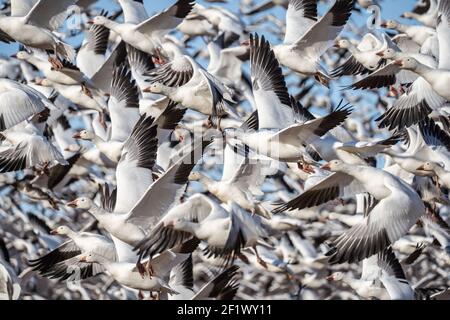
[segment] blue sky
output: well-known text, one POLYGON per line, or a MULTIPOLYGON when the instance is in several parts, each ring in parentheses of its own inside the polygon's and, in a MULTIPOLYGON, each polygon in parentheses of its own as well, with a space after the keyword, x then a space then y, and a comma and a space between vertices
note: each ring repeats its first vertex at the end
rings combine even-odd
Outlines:
MULTIPOLYGON (((398 18, 403 11, 409 10, 414 6, 415 0, 382 0, 382 16, 387 19, 394 18, 398 18)), ((149 13, 154 13, 164 9, 171 4, 175 2, 175 0, 144 0, 145 5, 149 13)), ((95 5, 100 8, 104 8, 111 11, 116 9, 118 6, 117 2, 113 0, 101 0, 95 5)), ((8 45, 0 42, 0 53, 4 55, 9 55, 13 53, 18 49, 16 44, 8 45)), ((228 0, 228 4, 223 5, 232 11, 238 13, 240 0, 228 0)), ((284 17, 284 9, 280 9, 271 10, 277 17, 284 17)), ((359 15, 355 15, 355 18, 364 23, 366 17, 359 15)), ((256 2, 262 2, 267 0, 256 0, 256 2)), ((80 41, 78 37, 75 41, 80 41)), ((322 9, 327 6, 321 6, 322 9)), ((202 1, 198 1, 196 2, 202 3, 202 1)), ((263 33, 263 30, 259 31, 263 33)))

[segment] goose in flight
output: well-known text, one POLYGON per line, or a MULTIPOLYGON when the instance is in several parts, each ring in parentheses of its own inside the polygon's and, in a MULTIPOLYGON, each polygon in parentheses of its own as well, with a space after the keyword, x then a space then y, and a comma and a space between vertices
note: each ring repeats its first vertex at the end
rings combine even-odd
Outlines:
POLYGON ((49 58, 53 65, 60 66, 61 62, 58 58, 58 54, 72 61, 75 61, 75 52, 74 48, 62 41, 52 32, 58 29, 63 23, 68 14, 67 9, 70 6, 75 4, 78 0, 64 0, 60 1, 44 0, 39 0, 33 6, 27 14, 23 16, 0 16, 0 31, 1 33, 0 40, 8 43, 15 41, 19 42, 26 46, 30 47, 54 52, 55 56, 49 58))
POLYGON ((163 53, 161 50, 162 37, 171 30, 180 24, 183 20, 191 11, 194 5, 193 0, 179 0, 167 9, 143 21, 136 24, 128 21, 124 23, 118 23, 103 16, 98 16, 94 17, 91 23, 103 26, 118 34, 122 40, 137 49, 157 57, 158 62, 164 62, 163 53))
POLYGON ((326 50, 330 48, 347 23, 355 4, 355 0, 336 0, 322 18, 318 19, 317 14, 317 0, 290 0, 286 16, 286 31, 283 44, 273 46, 274 53, 281 65, 285 66, 298 73, 309 76, 313 76, 321 83, 327 86, 330 80, 325 71, 319 64, 319 60, 326 50))
POLYGON ((346 164, 339 160, 334 160, 326 164, 321 168, 335 172, 293 200, 273 210, 274 213, 283 212, 287 210, 302 209, 316 206, 340 197, 346 197, 360 193, 370 193, 377 201, 363 221, 354 226, 335 240, 332 245, 333 249, 329 251, 330 263, 357 262, 379 252, 406 234, 409 230, 425 212, 425 208, 420 197, 411 187, 395 176, 382 170, 365 166, 354 166, 346 164))

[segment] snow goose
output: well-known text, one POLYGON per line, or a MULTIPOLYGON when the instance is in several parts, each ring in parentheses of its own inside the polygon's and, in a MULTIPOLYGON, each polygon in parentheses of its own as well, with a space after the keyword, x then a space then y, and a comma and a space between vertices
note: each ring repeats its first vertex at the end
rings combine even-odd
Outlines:
POLYGON ((111 130, 107 140, 105 141, 93 132, 87 130, 83 130, 77 133, 72 136, 76 139, 88 140, 93 142, 99 150, 107 156, 111 161, 118 162, 122 153, 122 150, 125 142, 132 132, 139 132, 139 126, 147 127, 148 121, 152 127, 154 118, 145 120, 145 117, 139 117, 139 93, 136 85, 134 81, 131 77, 131 73, 126 66, 122 65, 114 69, 111 82, 111 95, 108 104, 108 108, 111 118, 111 130), (125 113, 128 116, 124 117, 125 113))
POLYGON ((236 255, 239 253, 244 241, 243 236, 240 232, 238 223, 235 219, 234 216, 212 200, 201 194, 197 194, 192 196, 179 205, 174 207, 170 210, 162 218, 152 229, 147 237, 140 242, 136 247, 139 251, 140 257, 148 256, 152 257, 156 254, 177 245, 193 236, 204 241, 208 244, 206 251, 209 255, 219 256, 223 257, 226 263, 234 260, 236 255))
POLYGON ((228 104, 234 104, 230 90, 218 80, 200 66, 189 56, 184 55, 176 58, 171 62, 160 67, 155 71, 150 74, 151 78, 151 85, 143 90, 146 92, 164 95, 183 106, 207 115, 221 117, 229 113, 235 113, 228 104))
POLYGON ((428 0, 429 4, 428 10, 424 12, 419 10, 419 12, 418 13, 416 9, 411 12, 406 12, 401 15, 402 18, 410 19, 414 19, 426 26, 433 28, 435 28, 437 23, 438 15, 438 8, 439 8, 437 0, 428 0))
POLYGON ((382 23, 380 27, 384 28, 396 30, 407 35, 415 42, 420 45, 423 45, 428 38, 435 35, 436 33, 435 29, 430 27, 413 25, 405 25, 401 24, 394 20, 389 20, 382 23))
POLYGON ((355 4, 355 0, 336 0, 332 6, 328 11, 321 19, 317 20, 317 0, 295 0, 290 2, 286 16, 287 25, 285 38, 283 44, 277 45, 273 47, 275 55, 281 64, 300 74, 314 76, 321 83, 328 86, 329 79, 324 69, 320 66, 318 62, 322 55, 330 46, 346 25, 355 4))
POLYGON ((32 167, 37 165, 41 165, 45 167, 53 165, 55 163, 68 164, 59 150, 48 138, 44 136, 43 132, 36 123, 32 123, 18 125, 2 133, 4 140, 2 144, 2 150, 0 153, 0 159, 1 167, 0 172, 9 172, 21 170, 32 167))
POLYGON ((116 251, 113 243, 105 237, 97 234, 86 232, 75 232, 67 226, 59 226, 51 231, 51 234, 65 236, 70 239, 63 243, 53 250, 37 259, 29 260, 29 264, 33 270, 46 277, 64 280, 69 279, 75 280, 74 277, 81 277, 76 280, 89 278, 103 271, 101 264, 92 264, 80 263, 79 258, 82 254, 93 252, 98 252, 104 255, 113 261, 116 260, 116 251))
MULTIPOLYGON (((209 143, 197 143, 192 150, 183 156, 156 181, 149 186, 139 200, 128 212, 120 212, 115 207, 115 212, 111 213, 97 206, 88 198, 83 197, 75 199, 66 205, 87 210, 98 220, 100 225, 107 231, 120 240, 130 245, 135 246, 139 244, 144 238, 147 232, 146 230, 158 221, 159 217, 178 202, 184 190, 190 172, 195 165, 199 156, 209 143), (160 193, 164 190, 164 194, 160 193)), ((148 159, 137 158, 145 161, 148 159)))
MULTIPOLYGON (((110 34, 110 30, 103 26, 97 25, 92 25, 87 32, 84 40, 80 48, 77 53, 76 65, 87 77, 92 77, 101 65, 105 62, 107 49, 108 49, 108 42, 110 34)), ((103 12, 103 16, 107 14, 106 12, 103 12)))
POLYGON ((363 221, 350 229, 333 242, 333 248, 329 253, 331 263, 356 262, 379 252, 406 234, 408 231, 425 212, 425 208, 418 194, 408 185, 396 177, 384 171, 370 167, 362 166, 353 166, 346 164, 339 160, 333 160, 322 167, 335 173, 324 179, 315 186, 309 189, 293 200, 277 208, 274 212, 282 212, 287 210, 300 209, 316 206, 327 202, 338 197, 367 192, 371 194, 377 201, 363 221))
POLYGON ((51 87, 55 89, 62 96, 67 99, 74 103, 78 106, 82 108, 94 110, 98 111, 100 114, 104 114, 106 105, 104 101, 98 99, 94 96, 92 97, 86 94, 85 86, 79 84, 67 85, 58 83, 53 81, 49 79, 42 79, 38 81, 37 80, 37 84, 45 87, 51 87))
POLYGON ((174 246, 188 238, 194 236, 199 239, 205 241, 207 245, 204 250, 207 257, 221 257, 221 263, 226 265, 232 263, 243 247, 250 246, 255 246, 260 235, 265 234, 261 227, 248 225, 252 220, 233 203, 231 211, 227 211, 212 200, 201 194, 196 194, 181 204, 172 208, 153 228, 147 237, 136 246, 141 257, 149 255, 151 257, 157 253, 174 246))
POLYGON ((73 48, 56 37, 56 35, 50 30, 55 30, 61 26, 67 15, 67 8, 76 3, 76 0, 66 0, 55 2, 51 0, 40 0, 33 5, 29 12, 24 16, 4 16, 0 17, 0 29, 6 40, 13 41, 17 41, 27 46, 45 50, 53 50, 57 58, 51 57, 50 61, 57 67, 60 63, 56 55, 61 55, 72 61, 75 59, 75 52, 73 48))
POLYGON ((103 16, 96 16, 92 21, 93 24, 102 25, 116 33, 121 37, 123 41, 140 50, 158 57, 163 62, 160 49, 162 36, 167 33, 181 23, 184 17, 186 17, 193 8, 193 4, 192 0, 178 0, 176 3, 164 11, 151 17, 148 19, 137 24, 128 22, 120 24, 103 16))
MULTIPOLYGON (((141 291, 146 291, 173 294, 177 294, 178 292, 174 290, 163 280, 170 272, 174 267, 186 259, 188 255, 186 254, 178 254, 171 251, 167 251, 152 259, 152 267, 153 271, 151 276, 143 276, 135 263, 119 261, 115 261, 101 253, 97 253, 93 252, 82 255, 78 258, 80 262, 89 264, 96 263, 102 265, 106 271, 110 274, 112 278, 122 285, 131 288, 141 291)), ((143 297, 142 292, 140 292, 139 297, 143 297)))
POLYGON ((386 45, 382 42, 370 32, 369 34, 365 35, 358 45, 356 46, 346 39, 344 39, 337 41, 335 47, 346 49, 351 53, 350 57, 340 66, 337 67, 329 73, 333 77, 340 77, 346 75, 364 75, 372 72, 378 69, 385 63, 384 59, 376 54, 378 52, 386 45))
MULTIPOLYGON (((407 54, 399 53, 389 49, 380 54, 397 59, 365 78, 353 84, 351 87, 355 89, 363 89, 394 85, 399 79, 402 83, 406 78, 399 73, 405 70, 411 71, 418 76, 411 86, 394 104, 393 106, 377 119, 381 128, 387 127, 390 129, 407 127, 417 123, 424 119, 433 110, 439 110, 444 103, 446 98, 442 93, 450 93, 445 91, 438 92, 433 83, 429 80, 430 76, 425 76, 427 71, 432 72, 438 66, 435 60, 428 56, 418 54, 414 56, 424 62, 422 63, 407 54)), ((413 80, 408 74, 406 77, 407 81, 413 80)))
POLYGON ((10 128, 23 121, 45 110, 46 104, 52 104, 41 93, 26 85, 7 79, 0 79, 0 131, 10 128))
MULTIPOLYGON (((192 172, 189 177, 189 180, 202 182, 207 190, 223 202, 226 203, 233 201, 246 210, 258 214, 270 219, 270 214, 259 201, 255 200, 253 196, 262 195, 261 186, 265 179, 264 167, 262 169, 262 164, 257 162, 251 163, 245 158, 237 154, 232 150, 230 145, 226 144, 224 152, 223 163, 224 163, 222 177, 220 181, 215 181, 199 172, 192 172)), ((250 129, 252 121, 258 121, 254 112, 243 125, 250 129)))
POLYGON ((448 189, 450 189, 450 171, 445 170, 442 164, 428 161, 429 162, 425 162, 417 169, 422 171, 431 172, 435 175, 436 175, 441 185, 448 189))
MULTIPOLYGON (((305 153, 302 146, 310 144, 341 124, 351 114, 351 108, 345 105, 339 107, 323 118, 319 118, 302 123, 296 123, 284 129, 260 129, 255 132, 232 129, 226 129, 227 134, 233 139, 238 140, 241 148, 248 149, 250 153, 255 153, 259 155, 268 157, 279 161, 296 163, 303 159, 305 153)), ((293 101, 293 105, 297 105, 297 101, 293 101)))
POLYGON ((350 286, 360 296, 367 299, 375 298, 383 300, 414 300, 414 292, 406 279, 404 272, 399 262, 391 248, 389 247, 384 250, 377 255, 371 256, 363 261, 362 274, 360 279, 356 279, 341 272, 335 272, 326 279, 333 281, 342 281, 350 286))

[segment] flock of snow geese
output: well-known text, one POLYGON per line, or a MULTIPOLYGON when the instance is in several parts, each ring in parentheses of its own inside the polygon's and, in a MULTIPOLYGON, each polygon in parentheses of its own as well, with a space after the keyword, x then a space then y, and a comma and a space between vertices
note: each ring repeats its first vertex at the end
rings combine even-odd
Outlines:
POLYGON ((396 22, 372 15, 367 26, 360 26, 367 10, 387 12, 394 1, 348 0, 278 0, 274 1, 230 0, 174 0, 165 10, 150 17, 142 0, 116 0, 104 9, 94 0, 11 0, 2 3, 0 18, 0 41, 19 44, 13 56, 0 59, 0 299, 449 299, 450 279, 450 199, 450 45, 450 0, 420 0, 396 22))

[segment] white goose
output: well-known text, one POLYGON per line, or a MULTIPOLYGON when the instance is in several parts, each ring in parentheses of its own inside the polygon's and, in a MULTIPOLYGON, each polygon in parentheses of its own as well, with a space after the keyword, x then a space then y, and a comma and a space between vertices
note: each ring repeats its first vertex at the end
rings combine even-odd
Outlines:
MULTIPOLYGON (((179 254, 171 251, 167 251, 152 259, 152 276, 143 276, 138 267, 135 263, 131 262, 116 261, 100 253, 89 253, 82 255, 78 258, 80 262, 89 264, 96 263, 101 265, 111 276, 115 280, 122 285, 136 290, 143 291, 158 292, 158 297, 160 293, 177 294, 164 280, 165 276, 168 275, 175 266, 184 261, 189 256, 186 254, 179 254)), ((142 292, 140 292, 138 297, 142 298, 142 292)))
POLYGON ((365 166, 354 166, 346 164, 339 160, 334 160, 321 167, 335 173, 324 179, 315 186, 309 189, 298 197, 274 210, 274 212, 282 212, 287 210, 300 209, 317 206, 342 196, 347 196, 367 192, 371 194, 377 201, 363 221, 350 229, 333 242, 333 248, 329 253, 331 263, 356 262, 379 252, 406 234, 408 231, 425 212, 425 208, 420 197, 410 186, 391 174, 381 170, 365 166))
POLYGON ((184 202, 168 211, 154 227, 149 234, 137 247, 140 257, 149 255, 151 257, 158 253, 170 248, 193 236, 201 240, 206 242, 207 246, 205 252, 208 257, 221 257, 225 264, 231 263, 245 246, 255 247, 260 237, 265 234, 264 230, 254 223, 253 219, 239 209, 235 203, 231 204, 231 211, 226 210, 215 202, 202 194, 197 194, 192 196, 184 202))
MULTIPOLYGON (((340 66, 336 67, 330 74, 331 76, 336 77, 347 75, 354 75, 371 73, 379 68, 384 62, 383 58, 376 54, 387 45, 385 38, 383 43, 373 34, 368 32, 356 46, 348 40, 344 39, 337 41, 335 47, 346 49, 351 53, 350 57, 340 66)), ((384 33, 383 37, 387 37, 384 33)))
POLYGON ((34 271, 38 272, 42 275, 51 278, 57 278, 61 280, 77 277, 84 279, 94 276, 103 271, 102 265, 96 264, 92 264, 80 263, 79 258, 84 254, 95 252, 100 253, 112 261, 116 261, 116 251, 113 243, 107 238, 97 234, 86 232, 75 232, 67 226, 59 226, 51 231, 51 234, 65 236, 70 239, 48 253, 38 258, 28 261, 34 271))
POLYGON ((2 131, 12 127, 44 110, 46 106, 51 105, 50 101, 46 99, 44 95, 32 88, 26 85, 7 79, 0 79, 0 130, 2 131))
POLYGON ((178 0, 176 3, 164 11, 151 17, 148 19, 137 24, 129 22, 122 23, 118 23, 103 16, 96 16, 91 22, 94 24, 101 25, 111 30, 119 35, 123 41, 142 51, 156 56, 160 59, 162 59, 160 49, 162 36, 164 35, 181 23, 184 17, 186 17, 193 8, 193 4, 192 0, 178 0))
POLYGON ((236 129, 226 129, 228 143, 237 145, 246 153, 250 152, 281 161, 290 162, 297 162, 303 157, 304 153, 302 146, 312 143, 332 129, 340 125, 350 113, 350 109, 345 106, 338 108, 326 117, 315 119, 301 123, 294 123, 296 117, 294 110, 303 108, 294 100, 289 97, 283 76, 268 42, 262 36, 261 40, 257 35, 250 37, 250 47, 252 81, 255 99, 258 110, 259 129, 257 131, 236 129), (282 125, 282 119, 292 116, 282 125), (276 105, 281 105, 279 109, 275 109, 276 105))
POLYGON ((394 20, 389 20, 382 23, 381 27, 389 29, 393 29, 398 31, 401 33, 405 34, 411 38, 415 42, 420 45, 423 45, 428 38, 434 36, 436 33, 435 29, 430 27, 413 25, 407 25, 401 24, 394 20))
POLYGON ((231 94, 231 90, 224 85, 212 75, 201 67, 190 57, 186 55, 177 56, 172 62, 171 62, 160 67, 150 74, 152 84, 143 91, 146 92, 164 95, 183 106, 207 115, 214 116, 223 116, 229 113, 235 113, 228 105, 234 103, 231 94))
MULTIPOLYGON (((2 35, 0 39, 10 41, 17 41, 27 46, 45 50, 53 50, 56 56, 59 54, 74 62, 75 57, 75 51, 71 46, 58 39, 51 30, 55 30, 61 26, 67 15, 67 8, 76 3, 76 0, 64 0, 55 2, 51 0, 40 0, 33 5, 29 12, 24 16, 0 16, 0 28, 2 35)), ((50 58, 50 61, 56 66, 60 65, 60 61, 56 58, 50 58)))
POLYGON ((290 0, 286 16, 286 33, 283 44, 277 45, 273 47, 275 55, 281 64, 300 74, 315 76, 318 81, 325 85, 328 85, 329 79, 325 72, 318 62, 322 55, 332 45, 334 41, 344 28, 350 16, 354 6, 355 0, 336 0, 332 6, 328 11, 321 19, 317 20, 317 0, 290 0))
POLYGON ((21 170, 39 165, 46 167, 59 163, 65 165, 67 162, 62 155, 59 149, 49 139, 44 136, 42 127, 41 129, 38 116, 37 122, 23 123, 5 131, 2 134, 5 139, 1 145, 0 160, 0 172, 9 172, 21 170))
MULTIPOLYGON (((72 207, 88 210, 99 222, 102 227, 116 238, 130 245, 135 246, 139 244, 147 234, 146 230, 158 221, 159 217, 178 202, 186 184, 189 173, 197 162, 191 159, 198 160, 198 157, 206 147, 206 143, 197 143, 195 147, 170 168, 156 181, 148 187, 137 203, 135 203, 131 209, 125 212, 121 212, 116 207, 113 214, 95 205, 92 200, 84 197, 78 198, 66 204, 72 207)), ((124 147, 124 153, 129 154, 134 160, 141 161, 152 161, 149 159, 139 157, 146 154, 143 149, 137 156, 129 153, 132 151, 124 147)), ((129 142, 130 147, 134 145, 129 142)), ((131 179, 128 183, 133 183, 131 179)), ((119 186, 123 185, 120 181, 119 186)), ((124 191, 125 194, 130 191, 124 191)))

